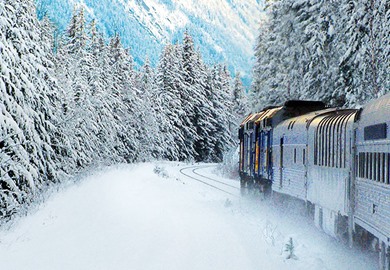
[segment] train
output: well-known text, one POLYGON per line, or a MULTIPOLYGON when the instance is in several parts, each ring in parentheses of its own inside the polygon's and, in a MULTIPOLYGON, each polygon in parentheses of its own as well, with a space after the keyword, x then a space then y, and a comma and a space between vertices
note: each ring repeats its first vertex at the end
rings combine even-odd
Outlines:
POLYGON ((239 144, 239 170, 241 190, 242 194, 259 193, 280 200, 293 200, 302 203, 304 209, 312 218, 316 226, 333 237, 343 239, 351 246, 359 244, 363 245, 374 242, 379 255, 380 270, 390 270, 390 97, 389 93, 357 109, 332 108, 320 101, 290 100, 279 106, 267 107, 258 112, 249 114, 240 125, 238 134, 239 144))

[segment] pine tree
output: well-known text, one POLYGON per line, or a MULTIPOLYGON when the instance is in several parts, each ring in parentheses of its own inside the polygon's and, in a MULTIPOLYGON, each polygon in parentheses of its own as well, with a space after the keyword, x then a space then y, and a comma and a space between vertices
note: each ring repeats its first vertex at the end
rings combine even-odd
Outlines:
POLYGON ((214 136, 218 138, 215 144, 213 151, 213 160, 217 162, 221 162, 223 157, 224 152, 228 150, 233 144, 234 140, 231 131, 234 125, 231 114, 229 112, 231 107, 232 107, 230 95, 230 77, 225 66, 219 65, 213 68, 212 75, 212 95, 211 99, 213 104, 213 116, 215 120, 215 131, 214 136))
POLYGON ((197 137, 194 143, 195 159, 197 161, 213 161, 213 157, 212 153, 216 143, 217 138, 215 138, 215 129, 216 121, 213 117, 213 111, 211 82, 208 79, 209 70, 202 61, 200 52, 197 52, 193 60, 195 61, 194 66, 197 68, 194 70, 195 76, 195 80, 196 90, 198 94, 198 100, 197 104, 194 108, 194 124, 196 131, 197 137))
POLYGON ((195 142, 200 139, 197 135, 196 128, 196 110, 201 104, 201 92, 202 90, 197 77, 199 70, 197 59, 197 56, 192 38, 187 31, 184 34, 182 49, 182 59, 181 57, 183 72, 182 70, 183 82, 183 87, 180 92, 180 97, 185 114, 182 115, 183 131, 186 144, 186 158, 195 157, 196 155, 195 146, 195 142))
POLYGON ((182 120, 185 113, 180 97, 180 92, 183 87, 183 80, 181 76, 181 72, 182 68, 180 60, 178 56, 178 45, 166 45, 159 61, 156 74, 156 102, 158 102, 159 106, 157 115, 160 128, 160 133, 164 135, 164 144, 167 146, 163 158, 171 160, 184 160, 188 158, 188 151, 186 147, 185 137, 182 128, 185 124, 183 124, 182 120))
POLYGON ((56 164, 57 160, 55 153, 61 150, 61 135, 55 127, 55 106, 57 99, 56 92, 57 88, 53 74, 53 64, 48 56, 51 52, 51 44, 47 42, 48 33, 43 33, 35 16, 35 9, 31 2, 18 2, 5 0, 0 3, 0 43, 1 53, 0 68, 1 72, 0 87, 0 105, 1 109, 0 118, 0 183, 1 187, 0 194, 0 216, 10 216, 21 204, 30 202, 39 191, 44 188, 49 182, 57 180, 57 173, 59 169, 56 164))
POLYGON ((72 54, 75 54, 84 50, 86 46, 88 37, 87 36, 85 29, 86 22, 84 16, 84 10, 83 8, 77 9, 75 5, 72 17, 68 27, 66 31, 67 43, 66 41, 67 47, 67 51, 72 54))
POLYGON ((109 46, 109 67, 112 72, 112 84, 109 89, 113 101, 112 108, 112 113, 118 116, 117 127, 116 132, 123 145, 117 148, 119 155, 123 157, 126 161, 131 162, 135 161, 138 157, 139 144, 137 139, 140 135, 140 127, 139 123, 140 109, 140 101, 137 95, 137 89, 135 89, 133 64, 133 60, 128 50, 124 49, 120 41, 120 37, 117 35, 110 40, 109 46), (119 121, 123 121, 123 126, 121 125, 119 121))
POLYGON ((241 121, 245 116, 248 110, 248 102, 246 94, 240 77, 240 73, 238 71, 234 79, 232 93, 232 108, 231 113, 233 116, 235 125, 236 129, 239 125, 241 121))
POLYGON ((155 92, 154 81, 154 71, 151 66, 148 58, 147 57, 139 75, 138 81, 139 97, 142 102, 142 109, 141 107, 142 114, 140 118, 140 122, 141 130, 139 139, 141 147, 140 152, 141 150, 140 156, 145 160, 161 158, 164 152, 163 147, 163 136, 160 134, 157 119, 157 115, 159 106, 155 92))

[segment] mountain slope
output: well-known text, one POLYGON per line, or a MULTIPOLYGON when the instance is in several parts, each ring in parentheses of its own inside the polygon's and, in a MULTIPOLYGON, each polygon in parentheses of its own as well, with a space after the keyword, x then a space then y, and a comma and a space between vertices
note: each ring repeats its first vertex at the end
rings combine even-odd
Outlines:
POLYGON ((251 74, 253 50, 255 38, 262 14, 262 6, 259 0, 216 0, 212 1, 204 0, 36 0, 38 16, 42 17, 45 13, 55 22, 61 32, 65 30, 74 7, 84 6, 89 20, 95 18, 99 21, 98 25, 108 38, 116 33, 120 34, 125 45, 130 47, 136 63, 142 65, 147 55, 154 65, 157 61, 164 43, 181 41, 184 32, 187 28, 193 38, 208 63, 220 62, 228 64, 230 72, 240 71, 244 78, 244 83, 248 86, 251 74))

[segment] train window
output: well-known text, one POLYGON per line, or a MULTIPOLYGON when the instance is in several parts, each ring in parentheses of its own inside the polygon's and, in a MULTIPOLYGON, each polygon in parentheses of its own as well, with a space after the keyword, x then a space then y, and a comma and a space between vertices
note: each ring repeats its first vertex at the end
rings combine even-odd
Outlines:
POLYGON ((366 178, 366 170, 367 172, 366 167, 366 153, 361 153, 362 155, 362 169, 361 167, 362 174, 361 178, 366 178))
POLYGON ((368 153, 364 153, 364 178, 367 179, 368 179, 369 173, 369 169, 368 165, 369 167, 368 158, 368 153))
POLYGON ((369 179, 369 153, 365 153, 365 169, 366 167, 365 178, 368 179, 369 179))
POLYGON ((386 173, 385 175, 386 179, 386 183, 389 184, 390 184, 390 175, 389 177, 390 171, 390 153, 386 153, 386 167, 385 165, 386 169, 386 173))
POLYGON ((384 153, 382 153, 382 182, 385 183, 386 183, 386 173, 387 175, 386 166, 386 154, 384 153))
POLYGON ((383 183, 386 183, 387 180, 386 179, 387 172, 386 168, 387 160, 386 153, 382 153, 382 179, 383 183))
POLYGON ((388 173, 389 173, 388 162, 389 162, 388 159, 388 154, 386 153, 384 153, 383 168, 384 166, 383 177, 384 183, 387 184, 389 180, 388 173))
POLYGON ((380 176, 380 153, 374 153, 376 161, 375 164, 376 162, 376 171, 375 180, 377 181, 381 181, 380 176))
POLYGON ((331 134, 330 129, 331 131, 331 125, 330 127, 331 122, 329 120, 326 127, 326 132, 327 136, 326 137, 326 155, 325 166, 329 166, 330 165, 331 149, 331 134))
POLYGON ((322 147, 322 142, 323 134, 322 136, 323 131, 323 127, 321 125, 318 132, 318 138, 317 151, 316 151, 318 158, 317 156, 317 161, 316 165, 322 166, 323 151, 321 151, 322 147))
POLYGON ((294 148, 294 163, 297 163, 297 150, 298 149, 294 148))
POLYGON ((371 157, 371 175, 370 179, 375 181, 376 173, 376 161, 377 161, 375 157, 376 155, 376 153, 370 153, 371 157))
POLYGON ((381 157, 380 160, 381 160, 380 164, 381 170, 380 174, 381 173, 380 181, 385 184, 386 182, 386 164, 385 160, 386 158, 386 154, 384 153, 380 153, 381 157))
POLYGON ((338 148, 339 144, 338 142, 339 132, 339 127, 338 123, 340 122, 340 117, 337 117, 335 123, 333 124, 332 147, 333 151, 332 152, 332 162, 331 166, 334 167, 338 168, 340 164, 338 163, 339 159, 338 157, 340 156, 341 152, 340 153, 338 148))
POLYGON ((380 181, 380 177, 379 170, 380 166, 379 153, 375 153, 373 154, 374 156, 374 166, 375 170, 374 173, 375 171, 374 180, 376 181, 380 181))
POLYGON ((382 123, 380 124, 368 126, 364 128, 364 140, 369 140, 386 139, 387 137, 387 125, 386 123, 382 123))
POLYGON ((359 174, 358 174, 360 178, 364 178, 364 153, 359 153, 359 161, 358 168, 359 174))
POLYGON ((343 167, 342 160, 342 123, 340 122, 337 126, 337 131, 338 135, 336 145, 337 143, 337 151, 338 157, 337 159, 338 165, 341 169, 343 167))
POLYGON ((372 179, 372 153, 368 153, 368 158, 366 162, 368 163, 368 177, 366 178, 371 179, 372 179))
POLYGON ((383 178, 383 153, 378 153, 378 164, 379 162, 378 178, 381 183, 384 183, 385 182, 383 178))
POLYGON ((343 127, 342 125, 343 129, 344 127, 342 135, 343 137, 343 141, 342 148, 343 146, 342 153, 342 157, 340 157, 342 160, 342 167, 344 168, 346 167, 346 163, 347 157, 346 159, 347 153, 347 126, 349 117, 346 116, 343 120, 343 127))
POLYGON ((364 166, 365 170, 364 174, 364 178, 368 179, 369 175, 369 168, 368 157, 368 153, 364 153, 364 166))
POLYGON ((375 167, 375 173, 374 180, 376 181, 380 181, 380 175, 379 170, 380 166, 379 153, 374 153, 375 163, 374 161, 375 167))
POLYGON ((370 153, 370 169, 371 167, 370 175, 369 179, 374 180, 375 180, 375 170, 376 172, 375 168, 376 166, 375 153, 370 153))
POLYGON ((371 164, 372 170, 372 177, 371 179, 375 181, 376 181, 377 165, 376 153, 372 153, 372 166, 371 164))
POLYGON ((366 160, 366 153, 361 153, 362 155, 362 169, 361 167, 362 172, 362 176, 360 177, 365 178, 367 177, 366 160))

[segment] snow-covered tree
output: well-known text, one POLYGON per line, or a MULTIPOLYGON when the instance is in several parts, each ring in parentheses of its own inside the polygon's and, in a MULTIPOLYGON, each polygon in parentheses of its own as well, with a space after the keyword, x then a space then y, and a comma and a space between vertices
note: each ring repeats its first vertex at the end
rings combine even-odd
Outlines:
POLYGON ((156 159, 161 158, 164 152, 163 134, 159 133, 159 124, 157 121, 157 115, 159 112, 160 104, 159 106, 158 98, 155 93, 156 88, 154 87, 155 81, 155 76, 153 68, 151 66, 148 57, 146 60, 137 79, 138 83, 136 87, 140 90, 138 91, 141 102, 141 110, 142 114, 140 118, 140 124, 141 130, 139 139, 141 147, 139 156, 140 155, 143 160, 156 159))
POLYGON ((54 125, 57 98, 56 93, 57 87, 53 73, 53 64, 49 56, 51 52, 51 45, 47 39, 48 35, 40 26, 35 16, 34 4, 29 1, 5 1, 0 2, 0 48, 1 52, 0 65, 0 106, 1 110, 0 121, 0 216, 4 217, 13 213, 21 204, 30 202, 37 193, 46 186, 47 182, 59 180, 57 173, 59 169, 56 163, 62 148, 61 134, 54 125))
POLYGON ((203 61, 200 53, 196 51, 191 36, 186 32, 182 44, 166 45, 155 73, 147 60, 140 71, 136 73, 130 51, 122 46, 120 35, 116 35, 107 43, 97 27, 96 20, 86 22, 83 8, 75 8, 68 27, 58 38, 55 30, 49 19, 41 14, 42 21, 38 22, 32 1, 4 1, 0 2, 0 75, 0 209, 0 217, 13 214, 21 204, 32 201, 36 195, 50 183, 60 180, 60 172, 71 174, 91 166, 107 163, 145 161, 155 159, 211 161, 221 160, 222 154, 232 142, 231 136, 232 116, 229 112, 232 108, 230 77, 225 67, 219 66, 211 70, 203 61))
POLYGON ((178 52, 180 47, 177 45, 166 45, 159 61, 156 73, 155 87, 156 87, 155 91, 157 98, 155 99, 159 104, 157 120, 159 123, 161 133, 164 134, 164 142, 166 146, 166 149, 163 157, 172 160, 183 160, 188 158, 188 152, 182 128, 184 124, 182 120, 185 113, 180 96, 180 92, 183 87, 183 80, 181 76, 182 72, 182 68, 178 52))
POLYGON ((145 146, 139 145, 139 138, 144 135, 142 132, 141 122, 143 118, 143 114, 139 91, 135 86, 135 73, 133 67, 133 61, 132 57, 127 49, 123 48, 118 34, 111 39, 109 44, 110 62, 110 68, 113 73, 113 84, 110 89, 111 94, 117 101, 112 108, 113 110, 113 114, 119 116, 124 125, 123 129, 119 124, 118 135, 124 145, 124 149, 119 149, 117 150, 123 152, 119 154, 124 157, 126 161, 133 162, 139 158, 140 149, 145 146))
POLYGON ((198 161, 213 161, 213 150, 218 139, 215 135, 217 121, 214 117, 213 113, 212 92, 212 82, 208 79, 209 69, 203 62, 201 58, 200 52, 197 52, 193 59, 195 61, 194 65, 195 81, 194 87, 197 92, 197 102, 195 102, 196 106, 194 108, 194 124, 196 131, 197 137, 194 143, 195 156, 193 157, 198 161))
POLYGON ((229 112, 231 111, 232 104, 230 92, 230 77, 225 66, 219 65, 213 68, 212 73, 212 95, 211 100, 213 104, 213 117, 215 120, 215 131, 214 135, 217 139, 214 147, 213 156, 213 160, 220 162, 222 160, 224 152, 228 150, 233 144, 235 134, 230 133, 233 128, 234 124, 232 121, 232 116, 229 112))
POLYGON ((240 123, 245 116, 248 112, 249 108, 248 107, 248 101, 246 93, 240 77, 240 73, 238 71, 234 79, 232 90, 232 108, 231 112, 234 118, 235 128, 237 129, 240 123))
POLYGON ((277 0, 268 2, 267 11, 267 19, 261 25, 255 51, 256 63, 254 67, 253 82, 250 95, 253 101, 252 108, 256 110, 267 105, 277 105, 288 99, 297 98, 321 100, 333 106, 356 106, 385 93, 389 82, 386 61, 388 53, 388 15, 389 9, 387 1, 378 0, 356 1, 343 0, 339 1, 311 0, 296 1, 290 0, 277 0))

